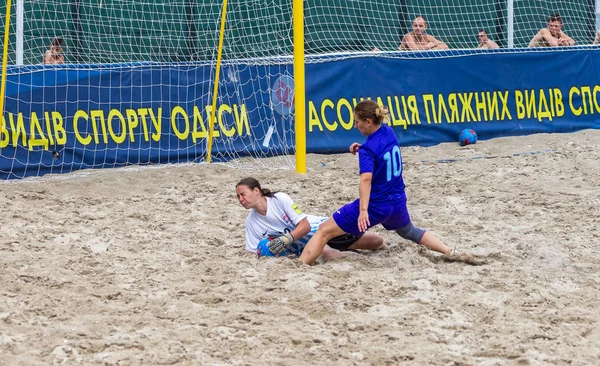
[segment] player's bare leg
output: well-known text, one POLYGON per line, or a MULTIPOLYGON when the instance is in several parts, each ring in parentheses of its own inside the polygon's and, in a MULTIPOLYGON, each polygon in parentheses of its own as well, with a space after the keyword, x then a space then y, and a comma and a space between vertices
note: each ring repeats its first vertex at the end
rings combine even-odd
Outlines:
POLYGON ((320 258, 325 261, 335 259, 343 258, 345 257, 357 255, 356 253, 352 252, 343 252, 337 249, 332 248, 327 245, 324 248, 320 258))
POLYGON ((443 254, 450 254, 451 249, 434 235, 428 231, 425 232, 421 239, 420 244, 432 250, 439 252, 443 254))
POLYGON ((332 218, 330 218, 322 224, 320 226, 305 247, 299 259, 302 262, 309 265, 315 262, 315 261, 323 251, 328 241, 337 236, 343 235, 345 233, 335 222, 332 218))
POLYGON ((374 233, 366 232, 363 236, 348 248, 352 250, 358 249, 373 250, 387 250, 388 247, 380 236, 374 233))
POLYGON ((478 265, 485 264, 485 261, 478 261, 473 254, 469 253, 460 252, 455 249, 451 249, 440 240, 431 233, 426 231, 421 240, 420 244, 421 244, 432 250, 434 250, 444 254, 444 258, 448 261, 457 262, 462 262, 474 265, 478 265))
POLYGON ((424 246, 432 250, 444 254, 444 258, 449 261, 458 261, 476 265, 483 264, 476 260, 472 254, 468 253, 458 253, 455 249, 451 249, 433 234, 420 228, 416 227, 411 223, 402 228, 396 230, 396 233, 402 237, 424 246))

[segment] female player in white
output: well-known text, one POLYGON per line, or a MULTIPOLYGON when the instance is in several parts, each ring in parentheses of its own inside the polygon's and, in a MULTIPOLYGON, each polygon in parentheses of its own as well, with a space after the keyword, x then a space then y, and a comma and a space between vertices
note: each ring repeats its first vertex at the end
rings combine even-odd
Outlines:
MULTIPOLYGON (((245 222, 246 251, 258 254, 259 242, 265 239, 270 239, 268 246, 271 251, 279 255, 289 253, 300 256, 305 246, 321 224, 328 218, 304 214, 287 194, 280 192, 272 192, 268 189, 262 188, 259 182, 254 178, 250 177, 241 180, 236 186, 236 194, 241 205, 250 211, 245 222)), ((322 253, 325 258, 330 259, 344 256, 343 251, 359 249, 375 250, 388 249, 381 237, 374 233, 367 232, 356 235, 346 234, 335 237, 328 241, 324 247, 322 253)))

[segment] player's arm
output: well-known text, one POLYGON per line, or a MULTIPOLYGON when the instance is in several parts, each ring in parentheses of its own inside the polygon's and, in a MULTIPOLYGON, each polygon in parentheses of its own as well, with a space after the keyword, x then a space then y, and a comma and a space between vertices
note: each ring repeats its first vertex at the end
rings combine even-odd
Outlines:
POLYGON ((307 218, 305 217, 298 223, 296 227, 290 234, 293 236, 294 240, 300 239, 301 238, 308 234, 311 230, 310 224, 307 218))
POLYGON ((268 245, 271 252, 276 255, 280 255, 288 249, 294 241, 303 237, 310 231, 310 225, 304 214, 287 194, 280 193, 274 198, 277 200, 277 204, 285 213, 288 217, 296 226, 290 233, 286 233, 270 241, 268 245))
POLYGON ((370 196, 372 177, 372 172, 365 172, 360 175, 359 193, 360 205, 360 212, 358 220, 358 227, 361 232, 366 231, 370 225, 368 211, 370 196))

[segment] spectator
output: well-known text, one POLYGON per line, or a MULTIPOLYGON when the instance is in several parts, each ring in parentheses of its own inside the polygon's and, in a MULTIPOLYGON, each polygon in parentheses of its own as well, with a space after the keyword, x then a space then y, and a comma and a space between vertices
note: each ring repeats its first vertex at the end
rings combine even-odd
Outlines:
POLYGON ((486 31, 484 30, 480 30, 477 37, 478 37, 479 43, 477 47, 479 49, 498 49, 499 47, 497 43, 489 39, 486 31))
POLYGON ((547 28, 542 29, 534 36, 529 44, 529 47, 547 47, 568 46, 572 46, 576 43, 572 38, 568 36, 561 30, 563 25, 561 17, 559 14, 552 14, 548 19, 547 28))
POLYGON ((62 53, 64 45, 64 39, 60 37, 55 37, 52 41, 50 45, 50 49, 45 52, 43 60, 43 64, 64 64, 64 56, 62 53))
POLYGON ((596 45, 600 44, 600 29, 596 34, 593 44, 596 45))
POLYGON ((417 16, 413 21, 413 31, 406 34, 403 38, 399 47, 399 50, 429 50, 433 49, 438 50, 445 50, 449 47, 443 42, 438 40, 433 36, 425 33, 428 27, 427 22, 424 16, 417 16))

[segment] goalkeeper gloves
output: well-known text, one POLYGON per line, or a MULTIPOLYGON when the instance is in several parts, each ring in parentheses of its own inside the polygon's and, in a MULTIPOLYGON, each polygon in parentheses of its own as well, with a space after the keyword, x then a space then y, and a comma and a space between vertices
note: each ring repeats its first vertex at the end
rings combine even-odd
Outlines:
POLYGON ((286 233, 283 235, 275 238, 268 243, 268 248, 274 255, 279 256, 285 252, 291 245, 294 241, 293 237, 290 233, 286 233))

